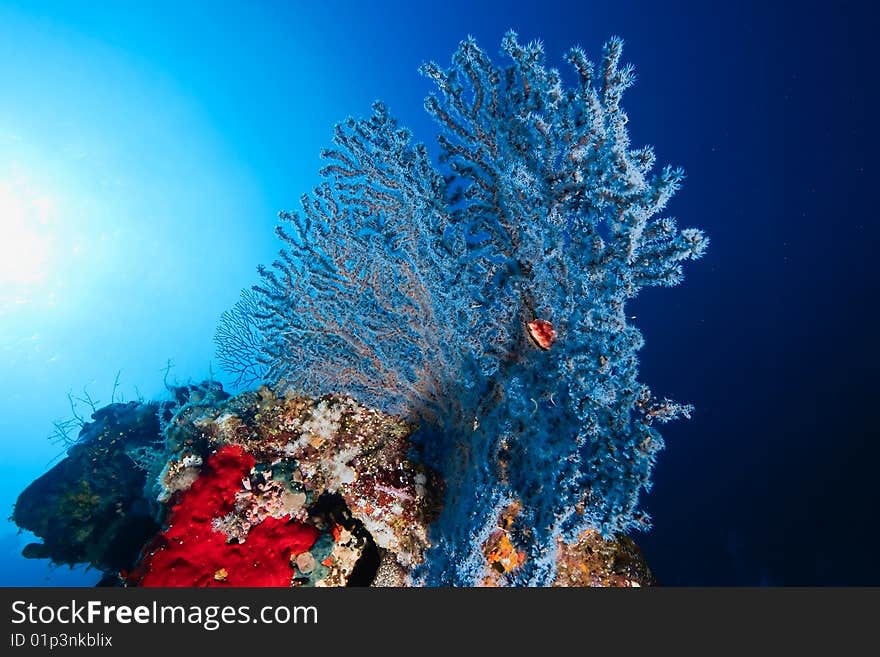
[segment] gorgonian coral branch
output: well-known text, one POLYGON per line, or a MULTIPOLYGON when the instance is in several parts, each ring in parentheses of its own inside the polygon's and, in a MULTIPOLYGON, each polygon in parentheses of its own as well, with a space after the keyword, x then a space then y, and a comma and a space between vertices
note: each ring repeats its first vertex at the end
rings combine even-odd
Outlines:
POLYGON ((265 373, 262 365, 263 355, 263 343, 262 332, 256 318, 259 312, 260 300, 253 290, 246 289, 241 292, 240 299, 233 307, 222 314, 214 339, 217 350, 217 356, 222 368, 233 376, 233 386, 251 385, 262 380, 265 373))

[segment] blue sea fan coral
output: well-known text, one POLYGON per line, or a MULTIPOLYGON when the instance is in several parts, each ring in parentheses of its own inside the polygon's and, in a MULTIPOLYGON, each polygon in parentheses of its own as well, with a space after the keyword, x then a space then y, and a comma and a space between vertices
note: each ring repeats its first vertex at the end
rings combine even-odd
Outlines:
POLYGON ((285 245, 272 267, 261 267, 256 304, 247 301, 221 325, 221 346, 228 355, 256 354, 232 367, 237 373, 260 372, 272 384, 313 395, 333 392, 351 395, 363 403, 413 418, 421 427, 416 437, 424 460, 445 476, 445 509, 433 528, 433 545, 420 575, 427 584, 473 584, 485 573, 484 545, 503 509, 516 502, 518 513, 510 532, 526 558, 507 577, 512 584, 546 584, 554 579, 556 540, 572 540, 588 528, 607 536, 649 524, 637 505, 640 492, 648 487, 655 454, 664 445, 655 425, 689 413, 690 407, 655 397, 637 378, 641 333, 627 322, 624 304, 646 286, 678 284, 684 260, 700 258, 709 241, 697 228, 680 229, 662 212, 682 180, 682 171, 668 167, 655 172, 652 149, 631 147, 620 97, 634 79, 632 67, 620 65, 622 40, 610 39, 598 73, 578 47, 567 53, 577 84, 567 88, 557 70, 546 68, 540 43, 520 44, 512 31, 502 41, 509 64, 498 68, 471 38, 461 44, 448 69, 429 62, 420 70, 438 86, 424 105, 441 126, 439 164, 377 103, 369 120, 348 120, 335 128, 334 148, 325 152, 324 183, 301 200, 302 212, 282 213, 277 233, 285 245), (237 331, 230 319, 244 320, 248 331, 237 331))

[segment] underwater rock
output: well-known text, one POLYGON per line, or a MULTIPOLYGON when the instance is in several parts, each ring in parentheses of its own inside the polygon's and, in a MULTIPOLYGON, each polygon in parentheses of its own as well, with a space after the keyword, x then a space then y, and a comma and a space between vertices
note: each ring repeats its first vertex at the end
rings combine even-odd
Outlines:
POLYGON ((552 586, 567 587, 636 587, 655 586, 657 582, 647 565, 641 552, 633 540, 626 536, 619 536, 613 539, 604 539, 595 531, 586 531, 580 535, 578 541, 572 545, 559 541, 557 555, 557 574, 552 586))
POLYGON ((89 564, 98 569, 111 571, 130 568, 136 560, 142 545, 155 534, 159 527, 149 503, 142 496, 147 473, 136 461, 138 454, 155 451, 161 437, 156 404, 129 402, 109 405, 95 412, 90 423, 83 426, 76 443, 68 449, 66 457, 27 487, 16 500, 12 519, 21 528, 34 532, 43 542, 27 545, 22 554, 27 558, 46 558, 57 564, 89 564))
MULTIPOLYGON (((630 538, 624 535, 605 540, 597 531, 584 531, 575 542, 570 544, 560 540, 556 544, 555 567, 556 576, 551 585, 558 587, 640 587, 657 585, 655 580, 640 550, 630 538)), ((495 528, 483 543, 483 554, 485 558, 485 570, 482 586, 508 586, 526 560, 526 552, 518 545, 521 541, 522 527, 518 526, 518 518, 523 506, 518 502, 512 502, 502 509, 495 528)))

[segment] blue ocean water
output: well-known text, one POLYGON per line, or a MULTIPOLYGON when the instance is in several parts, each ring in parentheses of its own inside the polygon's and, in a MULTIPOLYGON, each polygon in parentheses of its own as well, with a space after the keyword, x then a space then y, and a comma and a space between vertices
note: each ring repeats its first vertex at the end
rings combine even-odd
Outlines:
MULTIPOLYGON (((447 62, 458 42, 470 33, 493 55, 506 29, 543 41, 550 61, 562 66, 561 53, 578 43, 595 59, 610 34, 626 39, 624 59, 637 67, 638 81, 624 98, 634 142, 654 144, 659 161, 684 166, 688 177, 669 210, 685 224, 701 226, 713 240, 706 258, 689 266, 683 286, 643 292, 630 313, 646 337, 641 376, 657 393, 695 404, 694 419, 665 427, 666 442, 646 504, 655 528, 637 539, 662 584, 877 584, 874 469, 879 455, 872 400, 877 368, 874 320, 878 278, 871 262, 878 235, 870 184, 876 174, 869 118, 877 93, 867 74, 872 18, 856 4, 802 4, 796 11, 762 2, 710 7, 702 3, 572 2, 322 3, 321 7, 271 3, 156 3, 2 2, 0 6, 0 424, 0 506, 10 511, 17 494, 56 458, 63 447, 48 440, 53 420, 69 417, 68 394, 109 402, 118 373, 117 399, 160 396, 167 361, 177 381, 218 375, 211 339, 219 316, 256 277, 254 266, 275 256, 274 217, 317 181, 320 148, 328 143, 333 122, 367 114, 372 100, 382 98, 419 139, 431 140, 436 131, 421 104, 431 85, 415 71, 425 59, 447 62)), ((92 584, 99 574, 55 568, 19 556, 29 539, 8 522, 0 532, 0 585, 92 584)))

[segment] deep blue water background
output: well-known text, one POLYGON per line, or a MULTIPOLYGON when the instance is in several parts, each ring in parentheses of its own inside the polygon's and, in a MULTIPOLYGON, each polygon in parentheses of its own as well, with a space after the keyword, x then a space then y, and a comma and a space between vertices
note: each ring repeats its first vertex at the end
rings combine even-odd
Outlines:
MULTIPOLYGON (((877 246, 876 70, 872 70, 877 19, 857 3, 660 3, 618 2, 273 3, 156 3, 0 2, 0 185, 7 181, 18 206, 42 208, 31 232, 48 246, 33 276, 0 280, 0 507, 9 512, 16 496, 60 450, 45 439, 53 420, 68 415, 66 392, 83 388, 106 402, 119 369, 125 396, 160 394, 165 359, 173 359, 178 380, 208 376, 216 318, 254 278, 254 265, 273 258, 273 217, 317 181, 318 153, 336 120, 368 113, 371 100, 381 97, 418 138, 431 142, 436 131, 420 105, 430 86, 415 70, 427 58, 446 64, 459 40, 471 33, 494 56, 506 28, 544 41, 549 61, 562 66, 561 54, 577 42, 596 60, 606 38, 615 33, 626 39, 624 59, 635 64, 640 79, 625 99, 634 144, 654 143, 660 161, 684 166, 689 178, 669 209, 683 224, 703 227, 713 240, 706 258, 689 266, 682 287, 646 291, 631 310, 646 338, 641 377, 658 393, 696 405, 694 420, 668 426, 653 491, 644 501, 656 524, 651 533, 637 538, 662 584, 879 584, 876 473, 878 463, 877 246)), ((21 559, 18 552, 29 539, 7 522, 0 530, 0 585, 93 583, 97 575, 21 559)))

